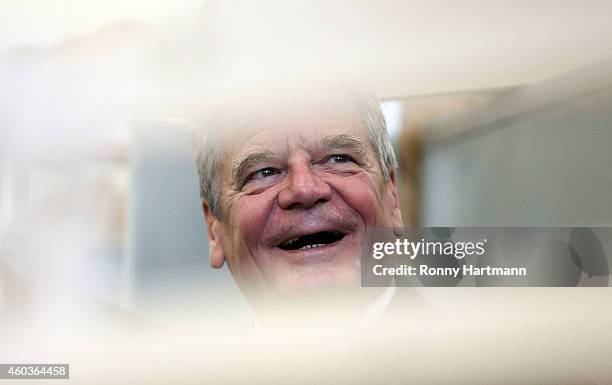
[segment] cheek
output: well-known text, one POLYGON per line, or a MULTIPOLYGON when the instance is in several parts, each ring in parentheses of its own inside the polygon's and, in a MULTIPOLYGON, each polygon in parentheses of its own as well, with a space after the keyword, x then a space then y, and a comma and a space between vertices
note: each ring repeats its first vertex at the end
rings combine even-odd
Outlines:
POLYGON ((237 245, 241 244, 252 250, 258 243, 265 228, 274 204, 274 196, 271 192, 265 191, 261 193, 253 195, 247 195, 240 197, 234 206, 235 213, 234 232, 234 239, 237 245))
POLYGON ((330 183, 342 198, 344 202, 357 212, 363 219, 366 225, 371 226, 377 225, 379 216, 381 212, 382 207, 381 199, 376 189, 376 184, 367 173, 360 173, 349 177, 336 178, 330 183))

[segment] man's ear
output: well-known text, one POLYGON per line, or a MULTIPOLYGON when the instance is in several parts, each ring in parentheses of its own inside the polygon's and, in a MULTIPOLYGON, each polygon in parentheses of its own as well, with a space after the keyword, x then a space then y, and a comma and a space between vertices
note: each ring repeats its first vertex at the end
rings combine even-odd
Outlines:
POLYGON ((397 185, 397 176, 396 171, 392 169, 390 172, 390 179, 387 183, 387 201, 390 212, 390 221, 389 225, 393 227, 397 231, 403 232, 403 227, 404 227, 400 205, 398 192, 397 185))
POLYGON ((210 263, 213 268, 220 268, 224 265, 225 257, 221 242, 221 238, 223 235, 223 230, 219 221, 213 214, 207 202, 203 201, 202 206, 206 222, 207 231, 209 243, 209 254, 210 263))

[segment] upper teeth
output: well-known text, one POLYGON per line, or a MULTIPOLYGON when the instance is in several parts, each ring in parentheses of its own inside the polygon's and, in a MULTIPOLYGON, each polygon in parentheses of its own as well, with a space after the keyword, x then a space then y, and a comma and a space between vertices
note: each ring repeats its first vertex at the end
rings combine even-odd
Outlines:
MULTIPOLYGON (((295 242, 301 237, 299 236, 282 243, 282 247, 287 247, 294 243, 295 242)), ((309 244, 311 245, 306 245, 299 248, 297 249, 307 249, 314 248, 318 247, 325 246, 325 244, 309 244)))
POLYGON ((296 241, 301 237, 299 236, 289 240, 282 244, 283 247, 286 247, 290 245, 296 241))
POLYGON ((298 248, 301 249, 307 249, 314 248, 318 247, 325 246, 325 244, 314 244, 310 245, 306 245, 302 247, 298 248))

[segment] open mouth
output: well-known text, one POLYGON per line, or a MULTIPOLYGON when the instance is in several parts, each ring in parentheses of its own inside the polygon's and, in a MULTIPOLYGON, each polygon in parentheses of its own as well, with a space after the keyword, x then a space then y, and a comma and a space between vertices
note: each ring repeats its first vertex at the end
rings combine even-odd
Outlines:
POLYGON ((292 238, 277 246, 283 250, 301 250, 322 247, 336 242, 344 238, 345 234, 335 231, 324 231, 292 238))

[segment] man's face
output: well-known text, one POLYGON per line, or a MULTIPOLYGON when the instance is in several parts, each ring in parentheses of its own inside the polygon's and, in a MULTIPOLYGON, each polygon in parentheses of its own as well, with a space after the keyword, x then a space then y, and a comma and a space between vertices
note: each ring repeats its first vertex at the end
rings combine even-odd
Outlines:
POLYGON ((237 282, 246 295, 253 297, 255 292, 287 298, 308 294, 334 291, 360 287, 360 259, 363 245, 370 239, 376 227, 397 227, 402 225, 398 204, 394 176, 385 183, 374 151, 357 110, 348 106, 334 106, 302 109, 295 112, 270 115, 250 123, 226 142, 220 175, 222 220, 215 218, 205 204, 211 249, 211 263, 219 268, 226 259, 237 282))

